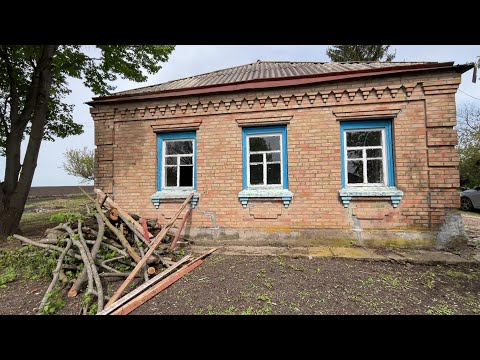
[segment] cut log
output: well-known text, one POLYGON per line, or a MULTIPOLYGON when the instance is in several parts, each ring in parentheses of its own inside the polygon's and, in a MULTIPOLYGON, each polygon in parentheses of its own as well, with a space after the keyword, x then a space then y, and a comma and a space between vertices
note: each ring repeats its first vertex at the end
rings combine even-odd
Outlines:
POLYGON ((171 220, 162 230, 157 236, 152 243, 150 248, 142 259, 138 262, 137 266, 133 269, 131 274, 117 290, 112 296, 108 303, 107 302, 107 307, 120 298, 124 290, 128 287, 135 276, 142 268, 146 262, 148 258, 153 252, 160 243, 185 207, 189 204, 193 196, 193 193, 190 193, 187 198, 182 204, 179 209, 171 220))
POLYGON ((112 208, 107 212, 109 220, 115 223, 118 222, 119 218, 119 212, 117 208, 112 208))
POLYGON ((97 313, 97 315, 107 315, 145 290, 167 276, 173 272, 179 267, 185 263, 191 260, 192 256, 191 255, 187 255, 184 257, 169 268, 160 273, 151 279, 147 282, 141 285, 125 296, 109 305, 106 306, 102 312, 97 313))
POLYGON ((147 273, 150 275, 151 275, 155 274, 156 270, 154 267, 150 267, 147 269, 147 273))
POLYGON ((131 300, 110 314, 113 315, 126 315, 131 312, 169 286, 185 275, 199 266, 203 263, 203 259, 198 259, 198 260, 179 270, 144 292, 135 298, 131 300))
MULTIPOLYGON (((120 218, 129 226, 129 223, 134 226, 138 231, 141 235, 143 231, 143 230, 142 226, 137 222, 125 211, 119 206, 113 200, 109 198, 107 198, 104 205, 109 209, 113 208, 117 208, 119 213, 120 218)), ((98 195, 103 199, 106 195, 102 190, 98 189, 94 189, 94 192, 98 195)), ((153 235, 149 233, 149 238, 154 236, 153 235)))
POLYGON ((121 232, 113 225, 111 223, 107 218, 101 209, 99 203, 95 201, 95 204, 97 211, 100 215, 101 216, 103 221, 107 226, 118 238, 127 251, 128 253, 137 263, 140 262, 141 258, 135 251, 121 232))

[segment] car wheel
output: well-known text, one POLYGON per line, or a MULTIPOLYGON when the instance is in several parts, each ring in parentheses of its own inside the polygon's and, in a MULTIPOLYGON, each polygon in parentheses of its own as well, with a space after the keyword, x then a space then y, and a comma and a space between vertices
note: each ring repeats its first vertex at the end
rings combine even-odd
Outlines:
POLYGON ((470 199, 466 197, 462 197, 461 200, 461 209, 467 211, 469 211, 473 209, 473 205, 470 199))

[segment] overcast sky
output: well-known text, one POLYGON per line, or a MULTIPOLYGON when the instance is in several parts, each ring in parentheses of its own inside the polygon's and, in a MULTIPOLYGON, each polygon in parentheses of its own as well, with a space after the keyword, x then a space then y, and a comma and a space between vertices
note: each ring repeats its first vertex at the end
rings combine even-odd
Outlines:
MULTIPOLYGON (((216 46, 197 45, 193 46, 179 45, 172 53, 169 60, 157 74, 150 76, 146 83, 136 83, 124 80, 118 80, 115 84, 118 91, 154 84, 230 67, 254 62, 258 60, 309 61, 330 61, 325 52, 327 45, 274 46, 258 45, 250 46, 246 45, 216 46)), ((84 146, 94 149, 94 133, 93 122, 89 112, 89 106, 84 103, 90 100, 93 95, 89 89, 85 88, 80 80, 72 79, 70 83, 72 92, 65 101, 75 105, 74 119, 85 126, 83 135, 69 137, 65 139, 58 139, 54 142, 43 142, 41 148, 36 172, 33 181, 33 186, 45 186, 74 185, 79 184, 79 179, 68 175, 61 169, 63 154, 68 148, 80 148, 84 146)), ((399 46, 394 45, 391 47, 397 51, 395 61, 454 61, 456 65, 474 61, 480 56, 480 45, 471 46, 447 45, 433 46, 429 45, 399 46)), ((462 82, 456 96, 457 105, 467 102, 474 102, 480 106, 480 101, 466 95, 460 91, 480 99, 480 82, 472 83, 472 69, 462 75, 462 82)), ((5 159, 0 156, 0 179, 4 179, 5 159)))

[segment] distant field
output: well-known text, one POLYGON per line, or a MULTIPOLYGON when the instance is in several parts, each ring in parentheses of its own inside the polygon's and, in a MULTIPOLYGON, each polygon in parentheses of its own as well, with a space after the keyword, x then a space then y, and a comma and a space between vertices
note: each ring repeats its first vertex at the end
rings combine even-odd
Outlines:
MULTIPOLYGON (((43 186, 41 187, 31 187, 30 194, 29 192, 29 197, 40 197, 61 196, 71 194, 77 194, 82 192, 77 186, 43 186)), ((81 186, 87 192, 93 192, 93 186, 81 186)))

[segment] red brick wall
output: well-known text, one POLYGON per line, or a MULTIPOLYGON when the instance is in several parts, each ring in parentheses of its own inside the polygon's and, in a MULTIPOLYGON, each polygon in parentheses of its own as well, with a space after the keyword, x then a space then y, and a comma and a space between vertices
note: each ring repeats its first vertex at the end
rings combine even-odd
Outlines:
POLYGON ((162 125, 175 119, 179 121, 202 120, 197 132, 197 190, 201 195, 198 207, 193 213, 191 227, 212 228, 212 212, 218 227, 228 229, 244 229, 251 228, 286 231, 297 229, 352 229, 352 215, 356 215, 364 228, 381 229, 411 229, 436 230, 443 221, 446 209, 459 207, 459 196, 455 189, 459 184, 458 156, 454 147, 457 140, 455 130, 455 92, 460 80, 460 74, 446 72, 433 74, 374 78, 352 81, 335 82, 316 86, 283 88, 259 92, 249 91, 232 94, 145 101, 134 103, 96 106, 91 110, 95 125, 95 142, 97 149, 96 186, 114 194, 115 201, 131 211, 163 220, 171 216, 180 203, 162 203, 157 211, 149 198, 156 191, 157 157, 156 135, 151 128, 155 125, 162 125), (349 112, 372 118, 394 113, 393 127, 396 186, 405 193, 398 207, 394 209, 389 199, 353 199, 348 209, 344 208, 337 192, 341 188, 340 119, 347 119, 349 112), (242 118, 291 117, 288 127, 288 159, 289 189, 295 195, 288 209, 279 201, 250 201, 247 208, 243 208, 238 199, 238 194, 242 189, 242 130, 235 120, 242 118))

